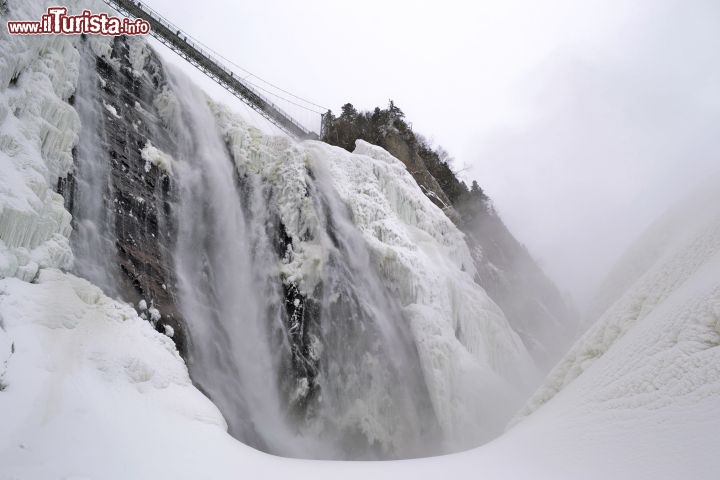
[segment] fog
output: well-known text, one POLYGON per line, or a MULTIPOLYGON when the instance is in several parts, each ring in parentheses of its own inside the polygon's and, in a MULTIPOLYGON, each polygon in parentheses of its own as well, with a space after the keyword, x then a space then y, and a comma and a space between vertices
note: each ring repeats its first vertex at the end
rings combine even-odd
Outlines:
MULTIPOLYGON (((451 152, 463 179, 476 179, 491 197, 511 230, 528 248, 561 289, 581 310, 618 256, 648 224, 710 172, 719 170, 718 147, 720 132, 720 4, 712 1, 546 1, 518 0, 506 2, 351 2, 275 0, 238 4, 216 0, 206 0, 200 16, 192 3, 153 0, 150 5, 206 44, 261 77, 336 111, 348 100, 362 110, 385 104, 391 97, 405 112, 414 128, 451 152)), ((242 112, 248 111, 235 99, 161 47, 167 58, 178 64, 214 96, 220 97, 242 112)))
POLYGON ((720 69, 716 60, 720 52, 720 17, 717 3, 710 9, 679 8, 679 3, 628 23, 617 36, 591 48, 560 48, 522 81, 516 103, 527 119, 513 125, 479 132, 480 147, 473 171, 484 182, 512 230, 529 245, 549 274, 583 306, 598 282, 618 256, 651 221, 719 166, 720 69))

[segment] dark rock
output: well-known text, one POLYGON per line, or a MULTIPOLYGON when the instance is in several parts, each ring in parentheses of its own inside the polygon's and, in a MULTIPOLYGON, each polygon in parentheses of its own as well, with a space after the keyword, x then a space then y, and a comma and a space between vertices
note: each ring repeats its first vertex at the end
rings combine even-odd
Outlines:
MULTIPOLYGON (((124 300, 136 304, 143 299, 161 312, 161 321, 156 323, 155 328, 164 334, 163 324, 174 328, 173 338, 182 356, 187 354, 187 338, 175 297, 175 281, 172 254, 174 247, 175 227, 170 220, 174 194, 172 176, 155 165, 147 165, 140 152, 148 141, 164 151, 173 151, 175 145, 171 135, 160 126, 154 114, 153 100, 157 90, 157 85, 165 82, 159 58, 151 52, 145 70, 139 74, 133 71, 128 59, 129 47, 125 37, 118 37, 114 40, 110 59, 97 56, 95 65, 100 87, 98 101, 114 107, 117 116, 104 107, 100 109, 103 113, 102 151, 110 165, 108 188, 102 199, 113 216, 116 248, 114 261, 122 274, 118 279, 120 295, 124 300)), ((57 191, 64 197, 66 208, 73 214, 75 183, 72 173, 66 177, 58 180, 57 191)))

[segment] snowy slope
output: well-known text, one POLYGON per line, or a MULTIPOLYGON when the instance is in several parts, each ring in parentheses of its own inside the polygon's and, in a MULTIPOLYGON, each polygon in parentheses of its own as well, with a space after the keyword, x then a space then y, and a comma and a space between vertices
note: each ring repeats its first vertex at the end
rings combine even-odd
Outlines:
POLYGON ((8 369, 2 377, 6 388, 0 395, 0 411, 2 415, 0 434, 0 478, 54 478, 66 468, 79 474, 94 471, 96 476, 106 469, 123 472, 124 478, 135 478, 134 469, 142 469, 145 457, 162 455, 161 449, 155 452, 145 436, 149 432, 183 436, 186 427, 191 424, 226 438, 224 421, 217 408, 192 385, 186 368, 170 339, 157 332, 130 307, 108 298, 96 287, 86 281, 53 269, 42 269, 35 285, 12 278, 0 280, 0 319, 6 334, 0 334, 0 356, 8 369), (123 454, 104 458, 102 452, 123 454))
MULTIPOLYGON (((684 310, 678 305, 691 300, 678 296, 701 274, 708 288, 715 288, 720 281, 720 271, 714 263, 720 249, 720 195, 717 188, 718 180, 714 179, 692 196, 684 201, 655 223, 643 237, 633 246, 614 270, 598 297, 604 302, 617 298, 599 319, 581 338, 548 377, 543 387, 538 390, 525 408, 522 415, 531 413, 578 377, 606 353, 630 331, 641 323, 649 323, 648 317, 671 307, 678 309, 676 324, 671 330, 662 330, 659 323, 655 327, 659 333, 667 334, 666 341, 685 340, 685 336, 675 339, 675 331, 686 326, 685 322, 694 318, 682 318, 684 310), (617 294, 617 285, 628 285, 621 294, 617 294)), ((712 312, 715 300, 707 293, 708 315, 719 315, 712 312)), ((689 340, 707 342, 712 346, 712 338, 704 339, 690 336, 689 340)), ((716 335, 711 331, 694 333, 706 335, 716 335)))
MULTIPOLYGON (((533 456, 541 457, 543 468, 571 477, 585 470, 584 478, 677 478, 714 479, 720 470, 719 441, 716 433, 720 425, 720 199, 719 178, 713 178, 707 185, 660 220, 642 237, 618 266, 607 284, 626 283, 628 287, 554 369, 520 415, 519 424, 497 443, 511 446, 516 440, 529 448, 533 440, 543 438, 533 449, 533 456)), ((601 297, 611 298, 613 294, 605 293, 601 297)))

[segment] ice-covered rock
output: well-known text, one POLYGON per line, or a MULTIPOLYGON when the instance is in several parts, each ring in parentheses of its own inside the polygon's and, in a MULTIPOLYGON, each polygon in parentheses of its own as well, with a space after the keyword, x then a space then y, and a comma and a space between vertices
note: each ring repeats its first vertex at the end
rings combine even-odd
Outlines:
POLYGON ((0 36, 0 49, 4 52, 0 61, 0 137, 0 170, 4 173, 0 179, 0 248, 2 275, 32 280, 40 266, 69 267, 72 257, 68 243, 71 216, 64 208, 62 197, 53 191, 59 177, 64 177, 72 167, 71 149, 76 141, 79 122, 76 113, 66 101, 72 95, 77 77, 78 54, 70 38, 57 36, 43 36, 31 41, 21 41, 3 32, 0 36))
POLYGON ((319 196, 329 203, 328 212, 347 210, 354 227, 361 236, 373 268, 379 273, 382 284, 399 302, 412 334, 435 413, 445 435, 455 445, 468 445, 490 437, 503 426, 505 417, 516 407, 519 394, 533 380, 533 364, 522 342, 509 325, 501 310, 474 281, 475 269, 463 235, 439 208, 424 194, 402 163, 381 148, 359 140, 354 154, 319 142, 291 143, 284 139, 267 137, 218 105, 212 104, 219 126, 229 145, 239 172, 257 174, 270 189, 286 234, 291 240, 291 254, 282 267, 283 276, 296 284, 304 295, 312 294, 328 267, 328 250, 317 233, 323 223, 316 201, 319 196))
MULTIPOLYGON (((79 37, 58 35, 12 36, 4 28, 0 34, 0 156, 0 276, 17 276, 25 280, 33 280, 39 268, 48 267, 70 268, 73 259, 68 240, 71 230, 71 217, 64 207, 62 196, 54 192, 59 180, 67 176, 73 167, 72 150, 77 141, 80 124, 77 114, 70 104, 77 84, 79 61, 79 54, 76 48, 79 37)), ((8 19, 26 20, 40 18, 46 7, 40 2, 13 2, 8 9, 8 19)), ((99 52, 109 39, 96 39, 91 42, 99 52)), ((78 8, 77 2, 73 1, 68 5, 71 12, 78 8)))
POLYGON ((141 157, 145 162, 145 171, 148 173, 152 165, 164 170, 169 173, 172 173, 172 157, 155 147, 148 141, 145 146, 141 151, 141 157))

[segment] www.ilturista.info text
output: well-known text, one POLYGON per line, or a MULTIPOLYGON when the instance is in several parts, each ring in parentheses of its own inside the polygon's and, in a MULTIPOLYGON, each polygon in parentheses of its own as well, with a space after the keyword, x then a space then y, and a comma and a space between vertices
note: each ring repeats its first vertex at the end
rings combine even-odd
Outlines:
POLYGON ((116 17, 110 16, 106 13, 94 14, 85 9, 80 15, 67 15, 67 7, 50 7, 42 17, 40 21, 7 21, 7 27, 10 34, 30 35, 37 34, 96 34, 109 36, 126 35, 143 35, 150 32, 150 24, 142 19, 131 19, 124 17, 116 17))

